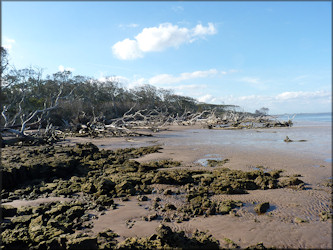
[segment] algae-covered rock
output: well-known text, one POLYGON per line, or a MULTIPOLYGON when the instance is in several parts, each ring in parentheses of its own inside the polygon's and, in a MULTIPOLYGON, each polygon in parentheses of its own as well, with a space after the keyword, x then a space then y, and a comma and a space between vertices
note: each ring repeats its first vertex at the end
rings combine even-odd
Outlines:
POLYGON ((68 211, 71 206, 71 205, 67 203, 62 204, 60 203, 56 203, 58 204, 54 204, 49 210, 44 213, 47 215, 54 216, 65 213, 67 211, 68 211))
POLYGON ((105 230, 107 231, 99 232, 97 235, 98 250, 99 249, 112 249, 116 247, 117 241, 114 239, 119 236, 115 233, 111 230, 105 230))
POLYGON ((65 249, 89 249, 93 250, 94 249, 98 249, 97 241, 97 237, 84 237, 80 238, 77 238, 71 239, 67 241, 67 248, 65 249))
POLYGON ((288 177, 290 178, 280 180, 280 185, 283 187, 290 187, 294 186, 296 187, 300 186, 302 190, 303 188, 304 190, 304 182, 296 177, 292 176, 294 177, 288 177))
POLYGON ((111 194, 114 189, 116 184, 111 180, 107 178, 102 178, 97 184, 96 182, 97 192, 99 194, 111 194))
POLYGON ((263 214, 267 212, 266 211, 270 208, 270 206, 269 202, 263 202, 265 203, 260 203, 255 206, 254 208, 255 212, 259 214, 263 214))
POLYGON ((183 231, 177 232, 172 231, 170 227, 161 224, 156 230, 156 234, 154 234, 148 237, 140 238, 135 237, 129 238, 122 242, 117 245, 117 249, 175 249, 173 248, 182 249, 219 249, 219 242, 210 235, 204 232, 195 231, 191 237, 186 236, 183 231))
POLYGON ((322 221, 326 221, 333 218, 332 212, 324 211, 323 211, 319 213, 320 220, 322 221))
POLYGON ((27 227, 18 227, 20 228, 11 229, 7 229, 1 232, 1 246, 5 249, 28 249, 28 247, 31 243, 31 239, 27 227))
POLYGON ((134 187, 135 187, 135 183, 131 180, 125 180, 115 186, 115 189, 116 191, 119 196, 126 196, 128 194, 133 195, 137 192, 136 191, 134 187))
POLYGON ((296 217, 295 219, 294 217, 294 222, 300 224, 301 223, 305 223, 310 222, 308 220, 300 218, 301 217, 296 217))
POLYGON ((226 163, 229 162, 229 159, 219 160, 208 159, 207 162, 207 166, 210 167, 222 166, 226 163))
POLYGON ((114 200, 106 195, 101 195, 101 197, 100 195, 96 201, 95 200, 96 204, 104 206, 112 206, 110 205, 114 204, 114 200))
POLYGON ((45 231, 43 225, 47 223, 45 221, 44 223, 43 216, 41 215, 36 218, 31 220, 31 221, 29 225, 29 233, 30 237, 34 242, 38 243, 44 240, 45 240, 44 231, 45 231))
POLYGON ((66 216, 71 220, 75 218, 79 218, 80 217, 84 214, 85 210, 83 207, 79 206, 74 206, 72 207, 66 211, 66 216))
POLYGON ((30 222, 33 217, 33 215, 21 215, 23 216, 19 216, 13 217, 11 220, 11 222, 15 228, 16 224, 17 225, 23 226, 21 225, 26 225, 26 226, 30 224, 30 222))
POLYGON ((232 207, 228 205, 224 204, 220 204, 220 206, 218 206, 218 212, 223 215, 224 214, 228 214, 232 209, 232 207))
POLYGON ((165 205, 165 209, 168 210, 177 210, 176 206, 172 204, 169 203, 165 205))
POLYGON ((7 217, 11 217, 15 216, 17 212, 17 208, 14 207, 9 205, 1 205, 1 212, 2 218, 7 217))
POLYGON ((161 241, 161 239, 155 237, 143 238, 131 237, 129 238, 128 238, 124 241, 117 244, 116 249, 162 249, 166 249, 170 248, 169 246, 161 241))
POLYGON ((92 194, 96 192, 97 190, 94 184, 89 182, 87 183, 85 183, 81 185, 81 191, 85 193, 92 194))
MULTIPOLYGON (((261 250, 272 249, 270 248, 266 248, 262 242, 257 243, 256 245, 252 245, 245 248, 245 249, 250 250, 261 250)), ((274 249, 276 248, 271 248, 274 249)))
POLYGON ((148 201, 148 197, 144 195, 138 195, 137 197, 138 201, 148 201))
POLYGON ((239 248, 239 247, 235 242, 228 238, 224 238, 225 243, 229 246, 227 247, 231 249, 239 248))
POLYGON ((159 236, 162 240, 162 242, 165 242, 172 247, 177 247, 190 249, 197 248, 213 249, 217 249, 219 248, 219 244, 217 240, 215 239, 210 235, 204 232, 199 232, 198 230, 194 232, 191 238, 187 237, 183 231, 177 232, 173 232, 170 227, 169 227, 162 224, 157 228, 157 236, 159 236))

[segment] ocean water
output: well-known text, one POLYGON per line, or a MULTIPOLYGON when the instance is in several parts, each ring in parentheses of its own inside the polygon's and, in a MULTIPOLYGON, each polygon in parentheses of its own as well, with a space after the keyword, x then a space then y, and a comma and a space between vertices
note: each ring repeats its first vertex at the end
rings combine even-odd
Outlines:
POLYGON ((303 113, 299 114, 290 114, 278 115, 277 118, 279 120, 287 120, 292 119, 295 125, 327 125, 330 123, 332 123, 332 113, 303 113))
MULTIPOLYGON (((214 129, 210 130, 206 129, 192 129, 173 133, 172 136, 166 135, 167 139, 164 144, 173 145, 185 145, 194 147, 197 145, 203 146, 222 145, 228 145, 242 148, 246 150, 251 150, 251 149, 264 151, 268 149, 283 153, 309 156, 315 159, 322 160, 326 162, 332 162, 332 124, 331 113, 321 114, 307 114, 297 115, 293 120, 294 124, 292 127, 280 128, 258 129, 226 130, 214 129), (289 143, 283 142, 287 135, 293 142, 289 143)), ((284 117, 279 117, 278 120, 288 120, 288 116, 284 117)))

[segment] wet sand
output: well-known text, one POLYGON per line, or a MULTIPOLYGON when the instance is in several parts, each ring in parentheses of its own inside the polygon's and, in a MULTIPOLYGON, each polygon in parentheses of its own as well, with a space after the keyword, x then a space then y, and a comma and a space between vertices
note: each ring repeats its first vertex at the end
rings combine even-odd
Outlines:
MULTIPOLYGON (((320 221, 319 212, 332 210, 332 189, 323 185, 332 178, 331 135, 331 127, 315 127, 307 126, 303 127, 272 129, 232 131, 222 130, 203 130, 198 127, 170 127, 168 131, 157 133, 154 137, 108 138, 92 140, 88 138, 70 138, 67 142, 73 143, 91 141, 101 148, 110 149, 156 145, 161 145, 163 149, 158 153, 147 155, 137 160, 142 162, 169 159, 180 161, 188 168, 204 168, 197 160, 213 158, 230 159, 224 166, 231 169, 252 170, 259 165, 264 166, 266 171, 277 169, 284 170, 283 175, 300 175, 300 179, 306 183, 306 190, 293 190, 288 188, 271 190, 254 190, 244 195, 220 195, 213 198, 218 200, 231 199, 241 201, 246 205, 238 210, 238 216, 230 215, 217 215, 206 217, 198 217, 182 223, 167 223, 170 227, 191 233, 196 229, 207 230, 222 243, 225 237, 230 239, 240 246, 245 247, 262 241, 266 247, 273 246, 279 248, 318 248, 327 249, 332 248, 332 220, 320 221), (269 202, 271 206, 270 210, 265 215, 257 215, 253 209, 253 202, 269 202), (308 140, 305 142, 286 143, 282 141, 286 136, 298 140, 308 140), (307 222, 298 223, 296 218, 300 218, 307 222)), ((148 208, 156 194, 151 194, 147 202, 138 202, 134 197, 128 202, 121 203, 120 209, 111 210, 102 215, 94 222, 93 233, 109 228, 122 236, 122 238, 133 236, 148 236, 152 234, 159 223, 158 221, 144 221, 141 217, 152 213, 148 208)), ((167 201, 174 198, 166 196, 162 198, 167 201)))

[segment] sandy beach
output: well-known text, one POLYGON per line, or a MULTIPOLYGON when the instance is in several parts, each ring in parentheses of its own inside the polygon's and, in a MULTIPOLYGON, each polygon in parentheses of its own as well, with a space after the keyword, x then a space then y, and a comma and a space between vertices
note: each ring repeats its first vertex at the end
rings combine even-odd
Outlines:
MULTIPOLYGON (((197 229, 209 232, 221 242, 227 237, 243 248, 262 241, 266 247, 289 248, 320 248, 325 249, 332 248, 332 220, 320 221, 319 212, 332 210, 332 189, 324 184, 332 180, 331 145, 330 147, 331 130, 330 126, 315 127, 309 126, 303 127, 232 131, 224 130, 205 130, 198 127, 180 127, 176 126, 158 133, 152 137, 116 138, 102 138, 92 140, 88 138, 69 138, 64 144, 91 141, 100 148, 111 149, 157 145, 162 145, 160 152, 147 155, 136 160, 142 162, 147 162, 164 159, 170 159, 182 162, 186 168, 195 169, 210 169, 204 165, 206 159, 230 159, 224 166, 228 168, 249 171, 261 166, 266 171, 282 169, 285 176, 298 175, 305 183, 305 190, 296 190, 288 188, 264 190, 250 190, 248 194, 238 195, 214 195, 213 200, 226 200, 230 199, 243 201, 244 206, 239 209, 236 215, 214 215, 206 218, 202 216, 180 223, 165 223, 172 228, 190 233, 197 229), (255 202, 270 202, 270 208, 267 213, 260 215, 255 213, 253 207, 255 202), (288 144, 283 141, 286 135, 296 141, 288 144), (295 140, 306 140, 301 143, 295 140)), ((94 221, 93 234, 107 229, 111 229, 123 238, 136 236, 140 237, 152 235, 160 221, 145 221, 141 218, 152 213, 149 208, 155 197, 161 197, 163 201, 177 204, 178 199, 158 193, 149 195, 149 201, 139 202, 133 198, 126 202, 119 201, 120 209, 107 211, 98 215, 98 219, 94 221)))

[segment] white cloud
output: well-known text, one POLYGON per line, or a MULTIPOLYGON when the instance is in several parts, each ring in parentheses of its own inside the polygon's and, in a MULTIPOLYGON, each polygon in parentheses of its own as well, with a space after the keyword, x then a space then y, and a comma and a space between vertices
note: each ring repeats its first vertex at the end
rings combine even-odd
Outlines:
POLYGON ((144 53, 151 52, 162 51, 170 47, 178 48, 181 45, 185 43, 191 43, 199 38, 203 38, 207 35, 212 35, 217 33, 217 29, 215 27, 213 23, 208 23, 208 26, 206 27, 199 24, 192 29, 184 28, 179 27, 178 25, 174 25, 170 23, 162 23, 158 27, 154 27, 144 28, 135 38, 135 40, 129 39, 127 38, 114 44, 112 47, 113 54, 118 58, 122 60, 131 60, 142 57, 144 53))
POLYGON ((171 8, 173 9, 172 10, 175 12, 181 12, 185 9, 181 6, 175 6, 171 8))
POLYGON ((3 47, 8 50, 11 50, 13 45, 16 41, 13 39, 8 38, 4 38, 4 42, 2 46, 3 47))
POLYGON ((285 92, 275 95, 270 96, 264 95, 232 96, 234 95, 216 97, 210 94, 205 94, 196 99, 200 100, 199 101, 208 103, 217 104, 223 104, 221 103, 237 105, 243 108, 247 111, 253 112, 257 109, 260 109, 261 107, 265 107, 269 108, 271 114, 286 113, 309 112, 317 112, 330 110, 331 105, 332 101, 332 94, 328 91, 317 91, 307 92, 299 91, 297 92, 285 92))
POLYGON ((156 51, 161 51, 169 47, 178 47, 182 44, 189 40, 190 38, 189 30, 186 28, 180 28, 176 25, 173 25, 169 23, 161 24, 160 23, 159 27, 144 28, 141 33, 136 36, 135 38, 141 51, 145 52, 156 51))
POLYGON ((208 23, 208 27, 205 27, 200 24, 199 24, 193 29, 193 33, 192 36, 194 37, 198 36, 213 35, 217 33, 217 31, 215 27, 212 23, 208 23))
POLYGON ((212 95, 208 94, 207 94, 205 95, 204 95, 200 97, 197 98, 199 102, 212 103, 213 101, 213 99, 215 99, 212 95))
POLYGON ((141 50, 139 49, 137 41, 128 39, 126 39, 124 40, 116 43, 112 48, 112 50, 115 56, 120 59, 125 60, 130 60, 138 58, 143 57, 143 54, 141 50))
POLYGON ((207 88, 207 85, 203 84, 191 84, 189 85, 181 85, 172 87, 172 89, 179 90, 195 90, 207 88))
POLYGON ((322 91, 306 92, 300 91, 296 91, 298 92, 284 92, 276 96, 275 99, 279 101, 285 101, 299 99, 305 100, 314 99, 328 98, 330 99, 332 98, 332 94, 330 92, 322 91))
POLYGON ((241 71, 236 69, 235 69, 231 69, 227 72, 231 73, 235 73, 241 71))
POLYGON ((282 101, 300 99, 308 99, 327 98, 331 98, 332 94, 328 92, 323 91, 319 91, 309 92, 297 91, 299 92, 284 92, 280 94, 275 97, 276 99, 282 101))
POLYGON ((191 79, 200 78, 211 77, 218 74, 219 71, 215 69, 209 69, 211 70, 202 71, 198 71, 181 73, 179 76, 175 76, 168 74, 163 74, 157 75, 149 79, 149 84, 172 84, 191 79))
POLYGON ((133 23, 129 23, 131 24, 121 24, 117 27, 122 28, 134 28, 139 27, 139 24, 133 23))
POLYGON ((295 81, 303 80, 309 77, 308 75, 301 75, 296 77, 292 80, 295 81))
POLYGON ((265 83, 269 83, 269 81, 263 81, 259 78, 255 77, 244 77, 239 80, 242 82, 248 83, 251 86, 259 90, 264 90, 268 88, 268 85, 265 83))
POLYGON ((251 77, 243 77, 241 80, 244 82, 255 84, 258 84, 259 82, 259 78, 251 77))
POLYGON ((109 81, 121 83, 119 84, 128 84, 129 80, 129 79, 123 76, 109 76, 107 77, 103 75, 101 75, 98 79, 98 81, 103 82, 109 81))
POLYGON ((203 79, 213 77, 227 75, 231 71, 220 71, 216 69, 210 69, 208 70, 201 70, 190 72, 185 72, 178 75, 166 74, 160 74, 149 78, 145 78, 140 76, 135 76, 132 80, 128 80, 128 87, 133 88, 137 86, 141 86, 147 84, 153 85, 159 87, 176 90, 177 94, 181 94, 184 89, 189 91, 183 94, 187 95, 192 94, 197 97, 201 95, 204 88, 208 88, 206 84, 195 84, 192 82, 185 82, 189 80, 199 79, 203 79), (184 82, 182 85, 176 85, 177 83, 181 83, 184 82))
POLYGON ((70 67, 66 67, 66 69, 63 65, 59 65, 58 68, 59 71, 62 72, 66 70, 67 71, 71 71, 72 73, 75 69, 70 67))

